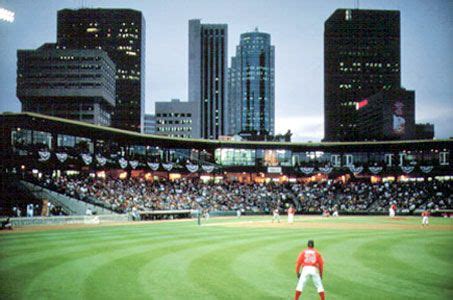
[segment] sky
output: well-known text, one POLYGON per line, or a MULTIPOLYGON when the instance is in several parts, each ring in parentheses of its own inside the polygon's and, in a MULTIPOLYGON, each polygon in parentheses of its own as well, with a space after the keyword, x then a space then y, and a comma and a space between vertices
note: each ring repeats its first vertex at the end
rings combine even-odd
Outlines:
MULTIPOLYGON (((112 1, 68 0, 0 0, 0 6, 15 12, 15 23, 0 22, 0 112, 9 111, 18 112, 22 108, 15 94, 16 82, 16 49, 34 49, 46 42, 56 42, 56 17, 58 9, 87 7, 130 8, 142 11, 146 22, 146 73, 145 111, 153 114, 155 101, 168 101, 175 97, 187 102, 188 87, 188 19, 201 19, 203 23, 228 23, 228 57, 234 56, 240 34, 257 28, 271 34, 272 43, 275 47, 275 83, 276 133, 283 133, 291 129, 294 141, 320 141, 323 137, 324 76, 323 71, 323 34, 325 21, 337 8, 356 8, 357 0, 201 0, 144 0, 112 1)), ((453 136, 453 0, 360 0, 359 9, 391 9, 401 11, 402 86, 407 89, 416 91, 416 122, 421 123, 435 123, 435 138, 448 138, 453 136)))

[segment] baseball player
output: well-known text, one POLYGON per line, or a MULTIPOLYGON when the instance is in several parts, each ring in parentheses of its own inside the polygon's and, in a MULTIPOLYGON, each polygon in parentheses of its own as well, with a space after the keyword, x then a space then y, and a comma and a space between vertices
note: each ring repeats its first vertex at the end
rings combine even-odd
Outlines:
POLYGON ((205 221, 208 221, 210 217, 209 213, 209 209, 205 209, 204 213, 205 221))
POLYGON ((395 204, 392 204, 389 209, 389 217, 395 217, 396 212, 396 208, 397 208, 395 204))
POLYGON ((308 247, 300 253, 296 262, 296 274, 299 279, 297 285, 294 299, 298 300, 303 290, 308 279, 312 279, 315 286, 320 296, 321 300, 325 300, 325 294, 322 282, 323 270, 323 260, 321 255, 314 247, 314 240, 309 240, 307 245, 308 247), (302 266, 302 271, 300 270, 302 266))
POLYGON ((333 217, 338 217, 339 215, 338 210, 335 206, 332 216, 333 217))
POLYGON ((280 223, 280 216, 278 207, 274 209, 273 212, 273 216, 272 223, 274 223, 274 221, 278 221, 276 222, 280 223))
POLYGON ((421 215, 422 215, 422 226, 424 227, 429 225, 429 217, 430 213, 429 210, 424 210, 426 211, 423 211, 421 215))
POLYGON ((288 210, 288 223, 294 223, 294 216, 296 212, 295 208, 291 205, 289 209, 288 210))

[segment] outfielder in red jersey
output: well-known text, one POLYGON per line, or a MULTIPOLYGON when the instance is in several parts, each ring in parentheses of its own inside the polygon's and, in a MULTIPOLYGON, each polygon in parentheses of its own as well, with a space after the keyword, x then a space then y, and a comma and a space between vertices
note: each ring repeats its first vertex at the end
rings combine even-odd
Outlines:
POLYGON ((292 206, 291 205, 287 212, 288 214, 288 223, 294 223, 294 216, 296 212, 296 209, 292 206))
POLYGON ((308 248, 302 251, 299 255, 296 264, 296 273, 299 279, 297 285, 294 299, 298 300, 308 279, 312 279, 319 295, 321 300, 325 300, 325 296, 324 289, 322 284, 323 268, 323 260, 321 255, 314 247, 314 241, 309 239, 308 244, 308 248))
POLYGON ((424 210, 426 211, 423 211, 421 215, 422 215, 422 226, 425 227, 423 226, 428 226, 429 224, 429 220, 430 212, 428 210, 424 210))

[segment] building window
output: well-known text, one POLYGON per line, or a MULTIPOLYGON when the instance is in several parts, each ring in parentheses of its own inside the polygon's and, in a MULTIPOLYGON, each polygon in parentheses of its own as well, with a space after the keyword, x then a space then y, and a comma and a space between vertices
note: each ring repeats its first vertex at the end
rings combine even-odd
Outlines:
POLYGON ((336 154, 332 154, 334 155, 331 155, 331 162, 332 166, 336 167, 340 167, 341 163, 340 159, 340 155, 336 154))
POLYGON ((346 10, 345 13, 345 19, 346 21, 350 21, 352 18, 351 10, 346 10))
POLYGON ((440 152, 439 155, 439 164, 442 165, 449 165, 449 152, 440 152))
POLYGON ((393 154, 385 154, 385 160, 386 166, 392 167, 390 166, 392 166, 392 162, 393 154))
POLYGON ((349 154, 346 154, 345 157, 345 165, 349 167, 352 166, 353 166, 353 155, 349 154))

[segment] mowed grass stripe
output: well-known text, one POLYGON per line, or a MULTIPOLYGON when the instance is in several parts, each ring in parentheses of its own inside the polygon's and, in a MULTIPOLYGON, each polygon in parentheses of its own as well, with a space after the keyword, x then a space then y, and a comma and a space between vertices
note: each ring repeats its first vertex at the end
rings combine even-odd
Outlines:
POLYGON ((450 270, 450 276, 453 276, 453 261, 452 257, 453 249, 453 235, 449 235, 448 237, 442 236, 440 235, 434 244, 430 243, 430 239, 426 239, 425 248, 426 253, 430 256, 430 259, 435 260, 447 270, 450 270))
MULTIPOLYGON (((196 287, 198 291, 202 291, 208 295, 210 299, 248 299, 252 298, 265 299, 269 296, 264 289, 258 288, 242 277, 237 275, 232 268, 231 265, 238 256, 246 251, 254 251, 271 243, 277 243, 281 242, 281 238, 288 238, 289 235, 277 237, 273 236, 269 237, 256 239, 252 241, 246 240, 238 241, 230 241, 226 249, 219 247, 213 247, 206 252, 191 260, 187 270, 188 276, 196 287), (202 265, 206 271, 199 272, 202 265)), ((256 269, 253 275, 257 276, 261 274, 260 269, 256 269)), ((266 264, 266 258, 262 256, 262 262, 266 264)), ((252 267, 249 262, 246 268, 252 267)), ((263 276, 260 276, 260 282, 263 276)))
MULTIPOLYGON (((321 235, 315 235, 313 231, 303 232, 295 234, 288 237, 284 237, 272 243, 267 243, 263 246, 255 249, 247 249, 235 258, 231 267, 237 276, 247 281, 257 289, 261 289, 267 293, 268 297, 272 297, 280 299, 284 296, 288 295, 292 295, 297 282, 295 271, 295 265, 296 259, 301 250, 306 247, 306 241, 314 236, 318 236, 316 239, 316 246, 320 246, 323 249, 329 245, 345 239, 355 237, 349 233, 339 235, 338 232, 325 232, 321 235), (242 267, 247 265, 247 268, 242 267)), ((306 293, 311 294, 310 288, 308 286, 306 293)))
MULTIPOLYGON (((240 218, 244 227, 228 227, 220 225, 238 222, 234 219, 212 219, 206 224, 218 226, 197 226, 194 221, 100 227, 43 232, 0 235, 0 248, 2 252, 10 252, 0 257, 0 284, 0 299, 135 299, 292 299, 296 283, 294 264, 297 255, 305 246, 307 239, 313 238, 326 260, 325 284, 328 298, 334 299, 452 299, 453 295, 448 283, 453 281, 451 267, 453 263, 451 252, 453 244, 452 231, 418 230, 375 230, 341 229, 344 219, 310 219, 306 222, 313 222, 338 224, 337 228, 305 228, 296 225, 307 221, 303 218, 292 227, 284 225, 265 229, 255 225, 270 223, 270 217, 240 218), (437 270, 432 271, 420 262, 427 262, 437 270), (391 261, 390 266, 383 268, 381 261, 391 261), (248 220, 254 223, 252 228, 246 225, 248 220), (401 267, 405 269, 406 274, 401 273, 401 267)), ((347 223, 379 224, 382 218, 348 218, 347 223)), ((317 295, 310 283, 304 293, 304 299, 316 299, 317 295)), ((393 222, 400 224, 415 223, 416 217, 393 222)), ((433 219, 432 224, 448 224, 449 220, 433 219)))
POLYGON ((65 254, 77 253, 85 250, 96 251, 104 249, 106 244, 112 247, 117 247, 123 245, 128 246, 131 242, 140 241, 144 239, 151 240, 157 238, 157 240, 178 238, 187 236, 187 232, 173 233, 172 235, 159 232, 141 232, 141 234, 134 233, 129 236, 117 236, 114 234, 100 232, 98 236, 93 236, 87 237, 82 234, 78 237, 69 241, 65 240, 61 240, 60 242, 48 243, 45 241, 35 241, 31 252, 29 247, 21 250, 14 249, 10 250, 10 254, 6 255, 2 258, 3 263, 0 266, 0 272, 12 268, 16 268, 33 261, 37 259, 44 259, 51 258, 59 254, 65 254))
MULTIPOLYGON (((342 286, 351 286, 353 281, 355 287, 362 285, 363 287, 354 289, 354 293, 359 293, 362 289, 363 293, 349 298, 352 299, 363 299, 363 297, 369 297, 370 291, 372 291, 372 299, 416 299, 421 298, 428 299, 443 299, 436 288, 424 282, 419 283, 417 279, 414 283, 415 276, 424 277, 416 270, 412 278, 407 279, 401 272, 401 266, 396 262, 392 263, 392 259, 389 252, 391 249, 385 245, 394 245, 412 238, 417 238, 414 234, 409 233, 396 236, 392 234, 381 235, 379 238, 373 239, 362 238, 358 241, 351 241, 347 244, 349 251, 347 249, 341 250, 341 253, 346 254, 343 258, 344 263, 340 263, 341 268, 333 271, 334 276, 341 281, 350 280, 351 284, 332 281, 339 292, 342 286), (425 288, 429 285, 434 292, 425 288), (366 276, 358 276, 358 274, 366 274, 366 276)), ((350 293, 350 290, 346 290, 345 293, 350 293)), ((336 262, 332 265, 335 269, 336 262)))
POLYGON ((11 245, 2 244, 2 247, 9 250, 4 252, 3 258, 17 256, 21 256, 25 253, 40 252, 47 249, 51 249, 55 246, 65 246, 70 247, 80 245, 85 245, 90 246, 90 243, 95 242, 107 242, 115 240, 130 239, 135 237, 140 238, 144 236, 148 237, 154 235, 179 236, 183 236, 192 231, 193 222, 188 221, 184 227, 178 228, 171 230, 160 227, 157 231, 151 226, 144 227, 142 226, 124 226, 125 228, 130 227, 127 231, 110 230, 113 228, 99 228, 94 232, 92 231, 86 232, 84 227, 80 232, 74 233, 72 229, 70 236, 65 238, 65 236, 60 234, 55 237, 53 232, 48 232, 52 239, 43 237, 41 232, 37 237, 24 243, 11 245))
MULTIPOLYGON (((117 238, 109 243, 98 243, 95 238, 91 242, 86 242, 80 241, 78 247, 62 247, 64 248, 55 247, 42 252, 41 255, 34 256, 31 260, 27 261, 28 253, 23 254, 22 262, 19 255, 12 263, 9 259, 1 260, 0 266, 10 267, 8 271, 0 272, 0 282, 2 282, 2 292, 9 289, 7 288, 12 286, 11 290, 22 290, 27 282, 38 274, 74 258, 84 257, 90 255, 102 254, 108 252, 116 250, 127 249, 134 246, 134 243, 141 244, 155 242, 159 243, 161 239, 180 239, 188 236, 185 234, 177 235, 172 237, 167 235, 160 235, 158 232, 150 236, 145 235, 141 238, 136 240, 120 239, 117 238), (19 282, 7 274, 13 271, 22 279, 19 282)), ((200 238, 204 236, 210 240, 209 234, 198 234, 193 237, 200 238)), ((108 230, 101 234, 108 235, 108 230)), ((47 245, 45 241, 42 241, 43 245, 47 245)))
MULTIPOLYGON (((379 240, 383 242, 391 236, 379 232, 361 233, 354 236, 344 236, 339 239, 336 239, 335 243, 330 243, 322 249, 325 259, 326 266, 324 282, 325 287, 329 296, 335 299, 389 299, 393 299, 392 289, 393 285, 387 286, 388 281, 381 281, 381 278, 373 276, 373 272, 364 268, 356 258, 357 249, 370 242, 379 240)), ((374 251, 373 253, 384 255, 383 253, 374 251)), ((314 288, 310 292, 314 295, 314 288)), ((391 277, 387 279, 391 282, 391 277)))
POLYGON ((420 272, 425 272, 428 274, 435 274, 444 276, 449 274, 445 271, 450 271, 449 275, 451 278, 453 271, 453 259, 448 260, 447 258, 453 253, 453 236, 449 237, 445 237, 444 235, 432 235, 428 238, 419 237, 418 239, 411 239, 394 246, 392 253, 392 255, 415 268, 420 272), (423 263, 415 263, 421 254, 423 255, 423 263))
POLYGON ((144 252, 150 253, 154 247, 163 247, 165 251, 173 251, 167 247, 173 243, 184 243, 189 240, 188 245, 195 240, 212 240, 211 236, 206 234, 194 237, 186 236, 184 237, 180 236, 169 239, 164 235, 159 238, 148 238, 132 242, 126 239, 121 246, 115 245, 104 244, 102 248, 98 248, 94 251, 86 251, 75 253, 71 255, 62 255, 60 260, 50 268, 46 268, 43 272, 36 274, 29 285, 26 294, 26 298, 40 291, 42 282, 49 282, 56 278, 64 278, 64 280, 58 282, 46 288, 51 298, 56 297, 61 294, 62 287, 66 284, 70 283, 67 293, 65 293, 65 297, 74 298, 79 298, 85 287, 83 283, 84 279, 92 271, 98 267, 108 263, 112 260, 120 257, 129 256, 131 252, 134 254, 144 252))
MULTIPOLYGON (((221 299, 227 299, 228 293, 240 287, 233 284, 228 285, 228 289, 215 290, 213 289, 206 290, 199 287, 199 282, 207 283, 207 278, 214 275, 212 272, 214 265, 201 263, 196 264, 195 274, 190 272, 195 271, 190 269, 194 261, 201 257, 209 257, 212 253, 229 252, 243 245, 251 246, 265 238, 261 235, 256 235, 253 237, 246 237, 239 235, 235 235, 234 237, 221 239, 216 243, 211 242, 197 245, 197 251, 191 251, 191 249, 181 249, 175 253, 171 253, 150 262, 143 267, 140 272, 140 276, 143 289, 149 290, 153 299, 212 299, 214 295, 222 294, 221 299)), ((229 278, 224 278, 224 283, 229 283, 229 278)))
POLYGON ((106 228, 97 231, 96 235, 90 234, 87 235, 83 230, 76 235, 72 235, 68 238, 59 237, 51 240, 39 237, 27 242, 28 243, 17 245, 4 245, 2 246, 9 249, 8 253, 6 253, 4 257, 13 256, 27 252, 27 253, 35 251, 42 251, 42 247, 52 248, 54 246, 65 246, 72 247, 70 246, 100 241, 105 242, 116 240, 128 239, 136 237, 138 238, 156 235, 174 236, 177 235, 182 236, 192 231, 178 229, 171 232, 162 230, 153 230, 152 226, 145 228, 134 228, 127 231, 121 231, 121 235, 116 231, 111 231, 106 228))
MULTIPOLYGON (((126 239, 119 242, 108 244, 98 244, 96 245, 88 243, 75 249, 70 247, 62 248, 56 248, 43 253, 39 256, 32 257, 32 260, 22 264, 18 263, 15 267, 0 273, 0 280, 2 283, 2 292, 5 296, 14 295, 14 293, 22 293, 26 288, 29 283, 41 274, 46 272, 70 261, 89 256, 98 255, 101 257, 107 252, 126 250, 127 251, 134 246, 133 242, 126 239), (13 271, 17 277, 16 279, 7 275, 13 271), (49 256, 45 254, 51 252, 49 256), (17 282, 17 278, 22 279, 17 282)), ((152 237, 148 239, 139 239, 135 244, 141 244, 151 242, 159 242, 160 238, 152 237)), ((69 280, 63 276, 61 282, 63 284, 71 284, 69 280)), ((60 278, 54 276, 52 282, 60 278)), ((166 237, 161 237, 161 239, 166 239, 166 237)), ((2 261, 2 265, 7 264, 2 261)), ((72 271, 69 268, 68 272, 72 271)), ((17 263, 15 260, 13 263, 17 263)))
POLYGON ((110 226, 101 226, 97 228, 93 227, 85 227, 57 230, 51 230, 28 233, 19 232, 11 234, 0 234, 1 245, 5 247, 20 247, 36 241, 40 242, 44 241, 47 243, 58 242, 64 240, 71 241, 76 240, 83 236, 87 238, 97 238, 107 232, 111 235, 119 237, 123 236, 125 237, 135 233, 148 232, 153 232, 152 226, 159 226, 158 232, 165 234, 181 233, 185 230, 188 230, 186 225, 193 225, 195 221, 185 221, 184 224, 172 223, 172 227, 165 227, 169 224, 152 224, 140 225, 138 224, 110 226))
MULTIPOLYGON (((120 257, 114 260, 109 261, 90 274, 90 278, 87 281, 86 294, 97 298, 115 298, 119 299, 141 297, 148 299, 152 298, 152 294, 146 294, 146 289, 142 288, 139 283, 141 268, 167 255, 174 255, 181 251, 185 251, 198 252, 198 248, 202 247, 203 245, 220 243, 224 241, 225 236, 219 236, 214 239, 211 235, 209 238, 191 237, 187 243, 181 244, 177 244, 173 246, 166 244, 161 248, 156 251, 150 252, 145 252, 125 257, 120 257), (106 290, 100 291, 99 286, 115 286, 123 284, 124 289, 113 291, 106 290), (113 270, 115 276, 110 276, 113 270)), ((251 233, 244 233, 239 237, 247 238, 251 237, 251 233)), ((151 282, 147 282, 146 286, 154 288, 151 282)), ((151 275, 155 275, 154 270, 150 270, 151 275)), ((160 278, 160 280, 165 280, 165 278, 160 278)))
MULTIPOLYGON (((66 288, 65 298, 80 298, 83 294, 86 287, 85 280, 88 276, 98 268, 107 264, 110 267, 104 275, 111 276, 110 271, 118 266, 110 262, 123 257, 132 257, 141 253, 154 254, 154 249, 162 250, 165 252, 170 251, 181 246, 187 246, 194 242, 189 238, 177 238, 179 239, 163 240, 161 243, 158 239, 155 243, 150 243, 147 239, 134 243, 130 243, 128 247, 114 248, 107 247, 100 253, 81 256, 65 261, 42 273, 38 274, 30 284, 28 288, 26 296, 31 296, 39 292, 42 282, 48 282, 56 277, 63 276, 70 282, 70 286, 66 288), (176 246, 171 246, 176 243, 176 246)), ((62 283, 54 285, 48 290, 51 298, 59 295, 63 286, 69 282, 62 282, 62 283)), ((198 240, 212 239, 208 236, 198 236, 198 240)))
MULTIPOLYGON (((142 291, 144 291, 151 288, 154 292, 161 288, 152 282, 147 281, 143 289, 136 280, 140 278, 141 269, 157 260, 158 261, 167 256, 172 255, 177 255, 181 252, 199 253, 201 248, 207 245, 222 243, 228 235, 220 235, 215 238, 205 239, 192 239, 186 244, 173 247, 168 247, 166 244, 161 251, 149 253, 144 252, 138 255, 134 255, 130 257, 122 257, 116 260, 112 261, 93 272, 90 277, 95 278, 104 278, 99 282, 105 286, 114 286, 122 283, 127 282, 126 288, 118 293, 106 291, 100 291, 97 285, 90 285, 89 282, 96 282, 92 280, 87 280, 88 284, 87 294, 100 297, 115 298, 127 297, 128 295, 134 297, 142 295, 142 291), (112 272, 114 270, 114 276, 105 276, 105 274, 112 272), (128 274, 135 275, 128 277, 128 274)), ((158 284, 165 282, 168 279, 157 275, 159 268, 156 267, 149 271, 150 275, 156 277, 158 284)), ((254 234, 248 233, 233 236, 243 239, 249 239, 254 237, 254 234)), ((167 276, 177 276, 177 273, 173 272, 166 267, 162 269, 167 276)), ((180 290, 183 281, 177 286, 180 290)), ((149 298, 154 294, 148 295, 147 293, 146 298, 149 298)), ((178 261, 179 264, 184 264, 184 261, 178 261)), ((186 256, 183 260, 187 260, 186 256)))
MULTIPOLYGON (((382 281, 391 281, 394 288, 388 287, 387 290, 393 294, 409 295, 414 298, 427 299, 438 299, 447 294, 452 295, 451 284, 453 281, 450 271, 442 266, 433 265, 434 268, 439 267, 442 273, 441 276, 432 272, 428 272, 416 267, 418 265, 425 264, 425 261, 418 258, 421 256, 429 258, 424 251, 424 244, 425 240, 419 236, 407 236, 403 238, 399 237, 388 238, 384 241, 381 240, 368 242, 356 250, 355 257, 359 263, 368 269, 368 273, 374 278, 382 278, 382 281), (418 255, 412 257, 413 260, 408 263, 398 257, 405 254, 400 252, 395 256, 395 247, 407 242, 413 240, 418 243, 410 249, 403 249, 406 251, 418 252, 418 255), (427 292, 424 285, 432 286, 433 291, 427 292), (380 257, 376 258, 375 252, 381 252, 380 257)), ((432 236, 429 241, 434 241, 432 236)))

